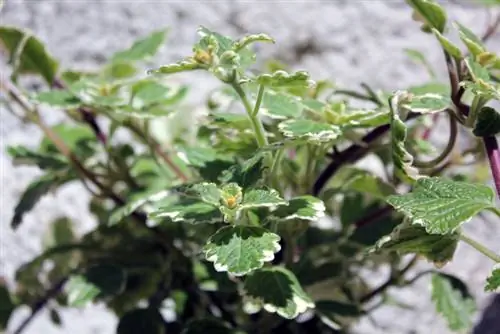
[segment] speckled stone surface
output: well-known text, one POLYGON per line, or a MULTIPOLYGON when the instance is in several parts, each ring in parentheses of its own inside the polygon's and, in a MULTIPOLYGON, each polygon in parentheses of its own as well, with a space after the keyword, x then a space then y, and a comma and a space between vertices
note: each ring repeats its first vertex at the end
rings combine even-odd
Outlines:
MULTIPOLYGON (((427 80, 426 72, 409 61, 402 50, 418 46, 442 75, 443 60, 435 39, 420 32, 417 24, 410 19, 411 13, 403 0, 259 1, 130 1, 34 0, 26 1, 6 0, 0 19, 1 24, 11 24, 29 28, 47 44, 50 51, 62 60, 62 64, 87 68, 100 63, 109 55, 132 42, 136 37, 163 27, 171 27, 168 43, 157 58, 159 63, 168 63, 190 53, 197 26, 202 25, 228 35, 240 35, 247 32, 265 32, 276 38, 277 45, 260 45, 263 57, 276 57, 292 64, 295 68, 308 70, 315 79, 329 78, 353 87, 361 81, 385 89, 398 89, 427 80)), ((82 232, 91 228, 94 223, 86 213, 87 201, 84 189, 79 186, 66 186, 56 194, 44 197, 17 232, 11 232, 8 226, 17 197, 37 171, 27 168, 14 168, 2 151, 0 155, 0 273, 10 280, 16 267, 33 256, 40 247, 40 233, 55 216, 64 214, 74 218, 82 232)), ((422 278, 414 288, 394 291, 395 298, 414 307, 410 310, 389 306, 376 311, 371 319, 363 319, 352 332, 359 334, 448 333, 444 321, 434 313, 430 299, 429 281, 422 278)), ((81 310, 67 310, 62 313, 63 327, 53 327, 44 312, 28 327, 27 334, 54 334, 61 333, 82 334, 97 333, 102 334, 113 333, 116 319, 99 306, 81 310)), ((491 262, 465 245, 460 245, 455 261, 444 268, 467 281, 478 298, 480 307, 484 306, 488 297, 482 291, 483 281, 492 266, 491 262)), ((15 144, 34 145, 41 136, 34 128, 24 125, 3 110, 0 125, 0 147, 15 144)), ((485 27, 487 16, 485 11, 465 1, 445 2, 451 17, 479 32, 485 27)), ((500 229, 498 224, 477 220, 466 226, 470 234, 500 252, 498 240, 500 229)), ((198 77, 193 83, 196 88, 190 98, 194 104, 201 101, 213 82, 208 78, 198 77)), ((23 310, 15 314, 10 324, 13 328, 29 311, 23 310)), ((489 43, 496 52, 500 51, 500 38, 498 34, 489 43)), ((57 113, 45 112, 49 124, 60 119, 57 113)), ((0 67, 3 76, 6 72, 4 67, 0 67)), ((178 80, 191 80, 189 76, 178 80)))

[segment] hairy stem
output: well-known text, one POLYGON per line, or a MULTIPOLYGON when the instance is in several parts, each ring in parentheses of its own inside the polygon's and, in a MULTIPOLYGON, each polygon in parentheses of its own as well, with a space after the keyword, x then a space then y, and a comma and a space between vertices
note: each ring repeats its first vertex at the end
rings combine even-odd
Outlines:
POLYGON ((460 240, 461 240, 468 244, 484 255, 486 256, 495 262, 498 263, 500 262, 500 255, 497 254, 480 243, 474 240, 462 233, 460 236, 460 240))

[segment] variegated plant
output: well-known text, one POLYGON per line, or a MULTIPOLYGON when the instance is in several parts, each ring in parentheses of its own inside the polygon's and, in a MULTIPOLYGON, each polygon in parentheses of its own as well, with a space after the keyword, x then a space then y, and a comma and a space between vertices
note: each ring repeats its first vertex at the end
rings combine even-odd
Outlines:
POLYGON ((425 65, 432 78, 431 82, 390 92, 375 90, 363 82, 359 91, 347 90, 328 81, 313 81, 305 71, 292 71, 276 61, 257 68, 253 43, 276 43, 266 34, 247 35, 236 40, 202 27, 191 54, 177 62, 144 71, 147 63, 163 45, 167 31, 156 31, 115 54, 101 67, 92 73, 62 68, 34 35, 13 27, 0 27, 0 40, 12 68, 10 77, 1 78, 6 110, 38 127, 45 136, 38 147, 10 146, 6 149, 15 164, 35 166, 43 172, 22 193, 10 226, 16 230, 34 218, 26 215, 48 193, 70 183, 81 182, 90 196, 89 210, 97 223, 92 230, 79 236, 72 229, 78 221, 58 216, 44 236, 44 251, 19 269, 0 289, 0 330, 8 327, 11 313, 21 305, 31 305, 32 314, 12 333, 21 333, 39 311, 47 306, 54 323, 61 322, 58 309, 103 302, 120 317, 116 333, 328 333, 349 327, 383 303, 389 287, 407 286, 430 273, 431 298, 454 331, 470 329, 475 305, 465 285, 457 278, 439 270, 452 260, 459 241, 464 241, 495 262, 491 274, 485 272, 485 290, 494 291, 500 287, 500 256, 465 234, 461 227, 477 215, 486 213, 497 219, 500 215, 497 195, 486 183, 482 166, 490 167, 496 190, 500 194, 500 153, 496 137, 500 131, 500 116, 494 101, 500 101, 500 58, 484 44, 496 27, 491 25, 483 38, 457 22, 451 25, 442 6, 432 0, 407 0, 423 29, 443 47, 450 83, 442 83, 422 53, 415 49, 405 50, 412 59, 425 65), (172 76, 185 71, 205 71, 221 81, 208 97, 204 115, 195 115, 186 100, 190 87, 174 85, 172 76), (446 119, 450 128, 447 145, 440 149, 428 139, 440 119, 446 119), (390 271, 387 281, 376 287, 363 273, 383 267, 390 271), (44 115, 49 109, 65 111, 66 121, 56 125, 45 124, 44 115), (20 79, 28 74, 45 84, 43 91, 30 92, 20 79), (436 267, 419 273, 414 266, 423 257, 436 267), (455 145, 459 134, 472 145, 464 151, 455 145), (455 28, 463 45, 456 44, 448 33, 455 28), (178 122, 183 116, 192 127, 184 128, 178 122), (367 157, 380 168, 358 161, 367 157), (465 165, 473 166, 469 174, 460 173, 465 165), (184 134, 188 131, 196 138, 194 142, 184 134), (356 100, 367 102, 361 108, 356 100))

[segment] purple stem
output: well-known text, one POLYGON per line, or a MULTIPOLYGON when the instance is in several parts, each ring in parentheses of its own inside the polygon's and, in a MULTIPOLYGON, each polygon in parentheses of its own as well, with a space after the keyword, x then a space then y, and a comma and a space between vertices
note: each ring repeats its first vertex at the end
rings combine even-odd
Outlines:
POLYGON ((483 140, 486 151, 489 161, 491 170, 497 193, 500 199, 500 151, 498 143, 496 137, 492 136, 484 137, 483 140))

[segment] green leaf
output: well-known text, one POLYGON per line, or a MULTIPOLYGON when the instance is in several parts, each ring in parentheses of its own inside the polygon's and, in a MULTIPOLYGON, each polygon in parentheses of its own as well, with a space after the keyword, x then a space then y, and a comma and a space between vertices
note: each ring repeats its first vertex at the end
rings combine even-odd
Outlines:
POLYGON ((342 130, 348 129, 361 128, 368 128, 375 127, 389 123, 390 119, 388 110, 382 109, 375 110, 367 109, 355 109, 353 110, 347 110, 341 113, 335 113, 328 110, 327 113, 327 119, 330 124, 341 126, 342 130))
POLYGON ((411 6, 422 21, 426 24, 425 29, 431 28, 435 28, 439 33, 444 33, 447 18, 445 10, 438 4, 432 0, 407 0, 407 3, 411 6))
POLYGON ((388 203, 411 219, 413 224, 424 226, 427 232, 433 234, 449 234, 454 232, 458 227, 471 218, 483 209, 494 208, 494 194, 491 188, 481 184, 477 184, 455 181, 434 177, 430 178, 422 178, 417 181, 412 192, 404 195, 394 195, 387 198, 388 203))
POLYGON ((221 321, 217 319, 207 318, 201 319, 194 319, 190 320, 182 330, 181 334, 230 334, 234 332, 231 329, 221 321))
POLYGON ((438 94, 444 97, 449 96, 450 94, 450 89, 449 84, 445 84, 440 82, 431 82, 425 84, 414 86, 408 88, 408 92, 413 94, 416 95, 423 95, 431 93, 434 94, 438 94))
POLYGON ((14 215, 11 222, 11 226, 14 230, 20 225, 25 214, 32 210, 35 205, 41 198, 52 190, 58 187, 68 181, 74 178, 73 172, 63 171, 56 173, 48 173, 31 182, 22 194, 20 199, 14 210, 14 215))
POLYGON ((80 307, 85 306, 96 298, 106 297, 118 294, 125 288, 126 276, 125 272, 120 267, 113 265, 95 265, 86 269, 82 275, 72 276, 65 286, 65 290, 67 294, 68 302, 69 306, 80 307))
POLYGON ((216 207, 220 205, 222 193, 215 183, 208 183, 204 183, 196 184, 192 188, 198 195, 203 202, 210 204, 216 207))
POLYGON ((308 73, 304 71, 300 71, 290 74, 287 72, 282 70, 278 70, 271 74, 261 74, 256 78, 256 82, 261 85, 272 87, 311 87, 314 83, 310 78, 308 73))
POLYGON ((133 85, 132 90, 132 107, 138 109, 143 108, 166 100, 168 96, 170 89, 167 87, 157 82, 149 80, 145 80, 137 82, 133 85))
POLYGON ((312 143, 320 143, 332 141, 338 138, 341 133, 340 128, 336 126, 304 119, 302 120, 289 120, 282 122, 278 125, 279 129, 283 134, 284 136, 296 139, 303 139, 312 143))
POLYGON ((484 45, 480 38, 472 31, 463 25, 458 22, 454 22, 454 26, 459 30, 460 35, 468 39, 476 44, 480 49, 484 49, 484 45))
POLYGON ((380 239, 374 247, 379 250, 395 251, 402 255, 409 254, 418 254, 424 256, 438 267, 441 267, 451 261, 458 245, 459 237, 459 233, 453 233, 448 235, 430 234, 424 230, 425 228, 407 223, 403 223, 398 226, 388 235, 380 239))
POLYGON ((232 47, 234 51, 238 51, 243 49, 252 44, 258 42, 266 42, 275 43, 275 40, 267 34, 262 33, 260 34, 256 34, 248 35, 240 39, 234 43, 233 47, 232 47))
POLYGON ((246 302, 258 307, 263 307, 266 311, 277 314, 287 319, 293 319, 310 308, 314 308, 314 303, 302 288, 294 274, 288 270, 282 267, 275 266, 261 269, 254 272, 247 277, 244 283, 244 297, 246 302))
POLYGON ((276 210, 272 211, 269 215, 271 219, 283 220, 283 221, 295 219, 299 219, 303 220, 314 221, 324 216, 325 210, 325 206, 323 202, 319 199, 312 196, 306 195, 304 196, 296 197, 288 201, 288 205, 282 205, 278 206, 276 210))
MULTIPOLYGON (((81 125, 69 124, 62 123, 50 128, 54 133, 63 140, 66 145, 70 148, 72 152, 79 154, 84 153, 88 142, 95 142, 95 134, 89 126, 85 125, 81 125)), ((51 140, 45 137, 40 144, 39 151, 44 152, 50 152, 52 155, 54 151, 58 151, 54 146, 51 140)))
POLYGON ((34 103, 45 104, 56 107, 63 108, 74 108, 78 107, 82 105, 82 101, 78 98, 71 92, 66 90, 54 90, 52 91, 42 92, 35 95, 30 98, 34 103))
POLYGON ((154 191, 147 191, 136 195, 125 205, 120 207, 113 212, 109 218, 108 226, 112 226, 121 222, 125 218, 131 214, 136 210, 142 206, 149 203, 153 203, 161 200, 165 198, 170 195, 170 190, 162 190, 158 191, 156 190, 154 191))
POLYGON ((454 289, 449 279, 445 275, 434 274, 432 278, 432 300, 434 301, 437 311, 444 316, 448 323, 449 329, 456 331, 462 331, 469 330, 472 325, 472 317, 476 309, 475 303, 471 298, 463 296, 459 290, 454 289))
POLYGON ((279 205, 286 205, 288 202, 281 198, 280 194, 276 190, 272 189, 252 189, 244 193, 243 201, 239 207, 241 209, 245 209, 263 207, 271 207, 279 205))
POLYGON ((86 79, 82 79, 70 85, 69 88, 70 92, 73 94, 85 104, 97 107, 115 107, 126 106, 127 104, 123 96, 121 96, 116 93, 111 93, 104 87, 99 83, 86 79))
POLYGON ((405 92, 400 91, 395 93, 390 100, 391 127, 391 139, 392 157, 394 165, 394 174, 405 180, 412 182, 420 177, 418 169, 412 166, 414 159, 412 155, 406 149, 405 144, 407 137, 407 128, 405 122, 400 118, 401 109, 401 105, 409 99, 409 95, 405 92))
POLYGON ((156 220, 163 218, 168 218, 175 222, 183 222, 192 224, 219 223, 223 222, 220 210, 212 205, 201 202, 195 202, 195 203, 183 205, 177 205, 158 208, 156 211, 153 211, 148 214, 149 218, 156 220))
POLYGON ((179 61, 179 62, 161 66, 157 69, 148 70, 147 74, 173 74, 181 72, 197 70, 202 69, 205 67, 198 63, 188 59, 188 60, 179 61))
POLYGON ((265 262, 274 260, 274 254, 280 250, 280 237, 263 228, 255 226, 237 225, 239 226, 227 226, 222 228, 209 238, 204 248, 205 256, 207 260, 214 263, 214 267, 217 271, 222 272, 226 271, 231 274, 237 276, 242 276, 263 266, 265 262))
POLYGON ((62 217, 55 220, 49 227, 48 233, 44 239, 44 248, 46 249, 55 247, 59 245, 66 245, 74 243, 76 240, 76 236, 73 227, 73 223, 70 219, 66 217, 62 217))
POLYGON ((435 35, 443 48, 449 55, 457 60, 461 60, 462 56, 462 53, 459 47, 457 46, 447 38, 440 33, 437 29, 432 29, 432 31, 435 35))
POLYGON ((394 187, 368 171, 354 167, 345 167, 340 170, 338 174, 330 183, 334 188, 343 191, 347 191, 352 190, 357 192, 371 195, 375 198, 384 199, 388 196, 395 193, 394 187))
POLYGON ((158 31, 154 31, 149 35, 134 42, 131 47, 125 50, 115 53, 111 58, 113 62, 118 62, 139 61, 144 60, 153 56, 157 53, 160 47, 164 43, 166 36, 167 31, 163 30, 158 31))
POLYGON ((5 48, 9 54, 10 62, 15 66, 14 71, 14 77, 17 73, 22 74, 40 74, 50 86, 52 84, 57 73, 58 67, 58 62, 47 52, 43 43, 29 32, 23 31, 17 28, 4 26, 0 28, 0 42, 5 48))
POLYGON ((13 301, 10 294, 5 282, 2 280, 0 280, 0 330, 6 330, 10 317, 16 306, 13 301))
POLYGON ((416 95, 409 95, 407 99, 402 101, 400 107, 412 112, 419 113, 435 113, 443 111, 450 107, 451 101, 448 97, 440 94, 432 93, 426 93, 428 94, 416 95))
POLYGON ((30 150, 28 148, 21 146, 11 146, 7 148, 7 152, 11 157, 14 165, 30 165, 39 167, 40 169, 49 170, 59 170, 63 168, 68 167, 68 162, 65 157, 59 154, 53 153, 49 154, 42 152, 38 152, 30 150))
POLYGON ((485 83, 490 80, 490 76, 487 69, 480 65, 480 64, 470 57, 469 57, 465 59, 465 63, 473 82, 487 81, 485 83))
POLYGON ((477 117, 476 123, 473 132, 475 136, 482 137, 494 136, 500 133, 500 112, 490 107, 485 106, 481 109, 477 117))
POLYGON ((485 50, 484 46, 481 41, 474 38, 469 34, 465 33, 461 30, 459 36, 462 41, 466 46, 469 51, 474 57, 478 57, 481 54, 485 52, 485 50))
POLYGON ((418 50, 412 49, 404 49, 405 53, 410 57, 410 59, 417 63, 421 64, 426 68, 429 73, 431 77, 435 78, 436 76, 435 71, 434 71, 432 66, 428 61, 423 53, 418 50))
POLYGON ((249 159, 245 161, 241 164, 234 165, 224 172, 219 179, 223 183, 236 183, 244 189, 254 186, 262 179, 265 166, 264 163, 264 155, 261 151, 249 159))
POLYGON ((496 265, 493 269, 492 273, 490 275, 486 280, 486 282, 485 291, 489 292, 493 292, 497 291, 500 287, 500 268, 496 265))
POLYGON ((132 63, 128 62, 121 62, 117 61, 108 65, 104 67, 103 72, 104 76, 114 79, 124 79, 134 77, 137 73, 137 69, 132 63))
POLYGON ((298 118, 301 115, 303 108, 298 98, 284 93, 267 91, 264 95, 261 109, 262 113, 274 119, 298 118))
POLYGON ((144 309, 134 309, 127 312, 120 318, 116 332, 118 334, 136 334, 140 333, 147 334, 167 334, 165 328, 165 322, 160 312, 156 309, 150 308, 144 309))

